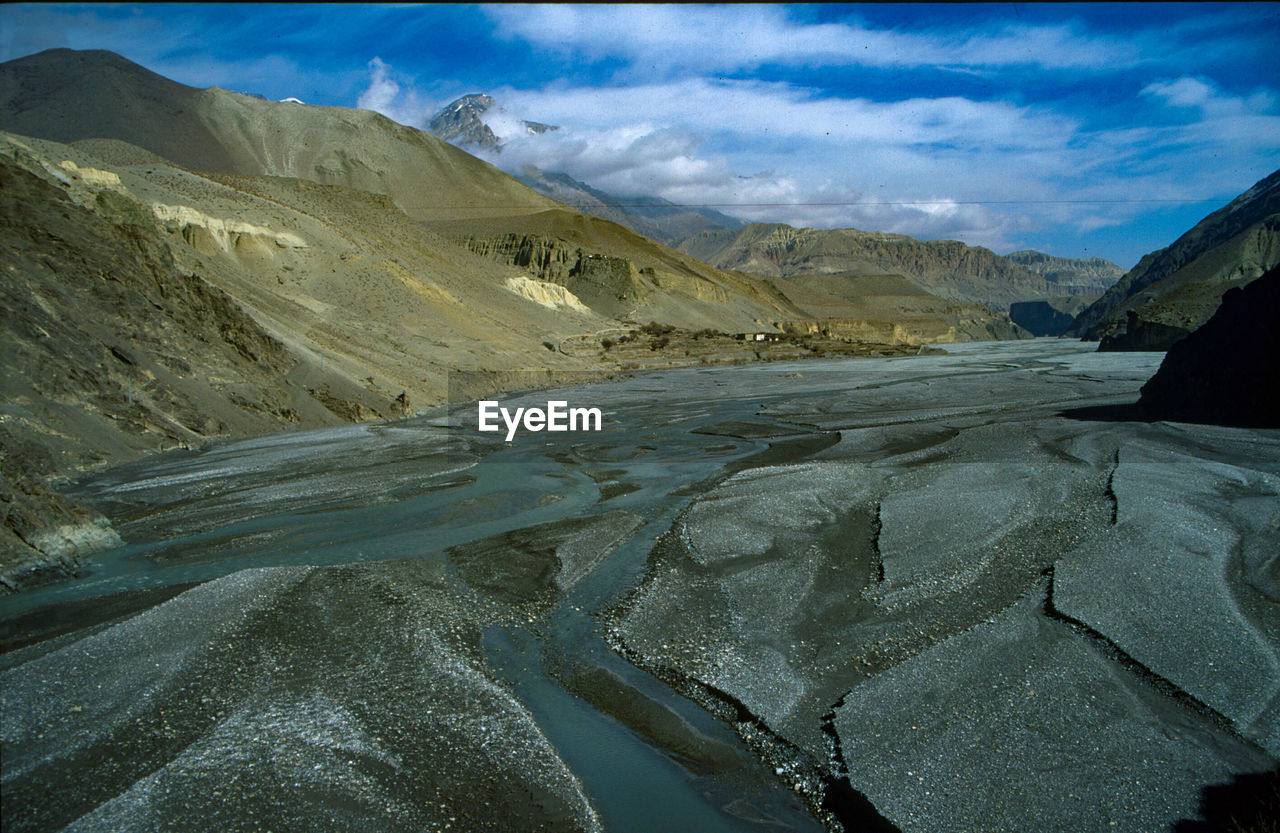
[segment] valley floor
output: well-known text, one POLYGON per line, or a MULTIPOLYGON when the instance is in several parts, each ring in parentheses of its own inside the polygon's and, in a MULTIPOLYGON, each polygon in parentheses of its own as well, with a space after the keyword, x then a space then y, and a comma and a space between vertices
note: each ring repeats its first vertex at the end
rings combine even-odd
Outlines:
MULTIPOLYGON (((519 434, 511 444, 473 431, 474 413, 292 433, 149 458, 102 472, 71 494, 104 514, 126 543, 90 559, 82 576, 0 599, 3 821, 6 831, 190 829, 353 830, 1105 830, 1220 829, 1271 790, 1280 752, 1280 432, 1131 420, 1129 409, 1160 355, 1094 352, 1091 344, 1041 340, 947 346, 947 355, 772 363, 653 372, 556 393, 606 415, 599 434, 519 434)), ((547 392, 503 398, 508 407, 546 402, 547 392)))

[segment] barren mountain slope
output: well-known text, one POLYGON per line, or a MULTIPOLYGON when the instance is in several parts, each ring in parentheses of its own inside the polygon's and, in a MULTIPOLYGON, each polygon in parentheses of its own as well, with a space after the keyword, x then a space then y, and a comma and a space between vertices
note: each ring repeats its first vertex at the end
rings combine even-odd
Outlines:
POLYGON ((681 242, 678 249, 718 267, 771 277, 819 273, 902 274, 925 290, 948 299, 983 303, 1005 312, 1011 303, 1063 294, 1053 282, 982 247, 970 247, 956 241, 924 242, 902 235, 846 229, 828 230, 797 228, 781 224, 752 224, 741 229, 703 232, 681 242))
POLYGON ((5 513, 21 529, 4 549, 11 554, 39 548, 48 554, 74 554, 76 547, 41 536, 50 524, 79 524, 72 509, 60 513, 43 485, 49 476, 70 476, 87 466, 127 459, 145 451, 302 426, 394 417, 445 400, 451 369, 568 371, 598 366, 594 358, 574 359, 553 350, 561 339, 613 325, 564 294, 544 289, 512 268, 493 263, 432 234, 380 195, 295 179, 193 174, 117 141, 84 142, 78 147, 0 133, 0 160, 4 167, 5 322, 1 331, 7 368, 4 448, 7 472, 25 475, 21 483, 6 474, 5 513), (114 165, 101 156, 137 163, 114 165))
POLYGON ((1165 349, 1210 318, 1227 289, 1246 284, 1280 262, 1280 170, 1261 180, 1222 209, 1215 211, 1169 246, 1145 256, 1120 281, 1077 317, 1068 334, 1088 339, 1108 339, 1108 345, 1120 349, 1165 349))
POLYGON ((899 275, 850 275, 818 274, 766 279, 810 319, 785 323, 783 329, 806 332, 827 332, 873 341, 900 341, 916 344, 1025 338, 1028 333, 1005 317, 978 303, 949 300, 927 292, 899 275))
POLYGON ((1097 296, 1106 291, 1123 275, 1125 270, 1110 260, 1098 257, 1078 259, 1058 257, 1032 250, 1021 250, 1003 256, 1007 259, 1044 277, 1058 286, 1063 296, 1097 296))
POLYGON ((67 559, 117 540, 109 528, 49 490, 49 478, 226 433, 264 433, 292 425, 318 426, 346 421, 326 405, 372 416, 390 414, 392 403, 332 374, 308 372, 292 354, 199 273, 178 267, 151 215, 112 187, 96 191, 62 183, 28 159, 16 160, 8 143, 0 160, 0 247, 5 252, 0 309, 0 348, 4 364, 0 443, 3 464, 0 479, 0 577, 6 586, 21 585, 36 573, 66 569, 67 559))
POLYGON ((192 173, 168 164, 112 165, 101 157, 128 160, 133 154, 120 144, 100 141, 74 147, 25 138, 11 137, 45 167, 68 173, 88 189, 109 190, 136 204, 164 230, 179 267, 197 271, 238 301, 263 327, 309 362, 343 373, 354 382, 395 396, 404 389, 414 405, 443 402, 449 369, 529 368, 530 363, 573 370, 578 364, 548 351, 542 344, 613 323, 578 307, 528 297, 515 287, 522 272, 476 256, 412 220, 382 195, 288 178, 192 173), (92 178, 115 175, 120 181, 116 188, 94 185, 92 178))
POLYGON ((774 329, 777 322, 803 314, 762 281, 716 269, 612 222, 561 208, 533 214, 431 223, 427 226, 476 252, 499 261, 537 267, 537 277, 560 283, 601 313, 638 323, 653 320, 696 329, 706 327, 731 332, 774 329))
POLYGON ((398 124, 372 111, 272 102, 216 88, 197 89, 163 78, 111 52, 56 49, 0 64, 0 122, 7 131, 65 142, 95 138, 116 138, 151 151, 188 169, 224 173, 296 177, 324 184, 348 186, 390 196, 409 216, 435 219, 542 210, 558 205, 495 168, 427 133, 398 124))

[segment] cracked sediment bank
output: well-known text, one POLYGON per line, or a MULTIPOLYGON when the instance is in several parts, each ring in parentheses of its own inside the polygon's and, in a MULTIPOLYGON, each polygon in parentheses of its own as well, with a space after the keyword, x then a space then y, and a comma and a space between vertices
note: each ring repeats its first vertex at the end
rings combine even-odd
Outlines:
MULTIPOLYGON (((273 829, 500 829, 717 831, 903 829, 1159 830, 1197 817, 1204 792, 1276 768, 1280 628, 1272 555, 1280 477, 1280 432, 1080 418, 1080 410, 1130 402, 1160 357, 1086 352, 1088 345, 1048 341, 957 346, 946 356, 689 370, 638 375, 556 395, 606 412, 599 435, 519 435, 511 445, 478 440, 427 419, 267 438, 120 466, 78 486, 76 496, 102 509, 127 543, 90 561, 86 575, 0 601, 7 652, 2 657, 5 829, 28 831, 266 823, 273 829)), ((527 392, 512 406, 547 398, 527 392)))

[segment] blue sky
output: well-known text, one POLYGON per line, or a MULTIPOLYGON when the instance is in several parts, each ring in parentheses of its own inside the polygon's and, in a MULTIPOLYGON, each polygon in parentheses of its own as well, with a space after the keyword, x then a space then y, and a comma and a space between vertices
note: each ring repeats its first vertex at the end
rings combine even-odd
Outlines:
MULTIPOLYGON (((743 219, 900 232, 927 239, 958 239, 1002 252, 1029 247, 1065 256, 1105 256, 1128 268, 1280 165, 1280 4, 1119 4, 641 6, 71 5, 0 6, 0 61, 59 46, 110 49, 175 80, 327 105, 367 107, 417 127, 450 100, 471 91, 493 94, 511 116, 561 125, 556 133, 513 138, 495 163, 563 171, 612 193, 653 194, 687 204, 712 204, 743 219)), ((512 121, 497 117, 495 131, 510 134, 512 121)))

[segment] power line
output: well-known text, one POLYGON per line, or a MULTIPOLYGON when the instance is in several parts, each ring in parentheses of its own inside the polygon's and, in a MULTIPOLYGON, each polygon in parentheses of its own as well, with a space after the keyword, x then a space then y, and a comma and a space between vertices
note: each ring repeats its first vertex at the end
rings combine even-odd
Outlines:
MULTIPOLYGON (((563 203, 572 207, 644 208, 732 208, 761 207, 776 208, 799 207, 922 206, 971 205, 1100 205, 1217 203, 1221 199, 1166 199, 1044 200, 941 200, 797 202, 679 203, 563 203)), ((485 207, 490 204, 403 204, 403 208, 438 208, 443 209, 485 207)))

